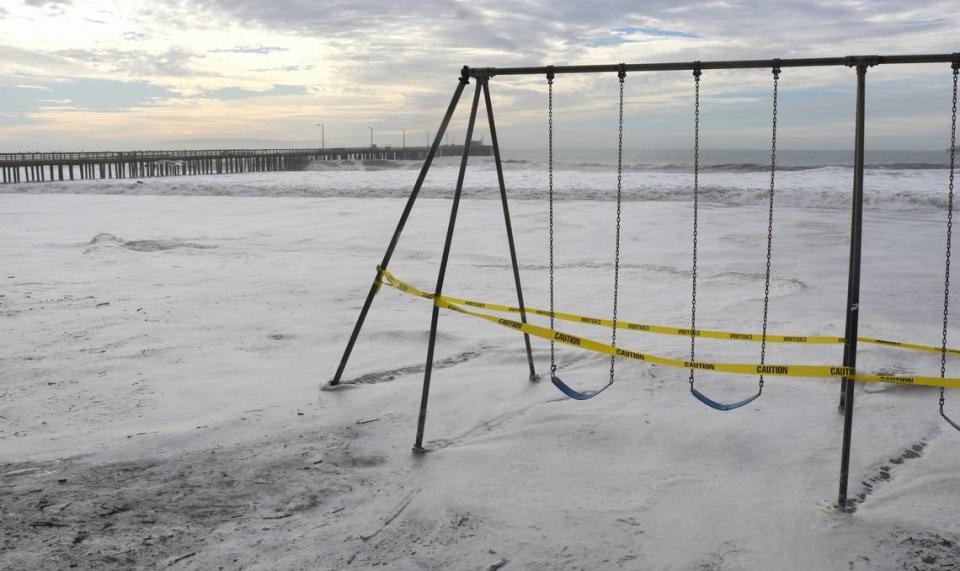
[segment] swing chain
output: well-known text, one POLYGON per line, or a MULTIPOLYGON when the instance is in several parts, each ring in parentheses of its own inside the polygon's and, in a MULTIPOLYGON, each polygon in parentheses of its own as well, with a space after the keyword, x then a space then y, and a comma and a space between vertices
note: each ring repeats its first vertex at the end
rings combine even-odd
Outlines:
POLYGON ((774 81, 773 88, 772 113, 771 162, 769 195, 768 226, 764 294, 762 329, 760 364, 759 391, 762 392, 764 385, 763 367, 765 363, 767 340, 768 316, 771 267, 775 182, 778 108, 778 87, 781 70, 779 66, 779 60, 775 60, 775 64, 772 71, 774 81))
MULTIPOLYGON (((553 153, 553 85, 554 75, 552 66, 550 66, 547 73, 548 89, 548 190, 549 216, 549 283, 550 329, 554 329, 554 241, 554 219, 553 196, 554 192, 553 153)), ((551 376, 556 376, 555 343, 551 338, 550 345, 550 366, 551 376)))
MULTIPOLYGON (((626 75, 625 64, 621 63, 618 70, 619 88, 618 146, 617 198, 616 213, 616 225, 613 304, 612 319, 612 339, 611 346, 616 349, 618 299, 621 232, 622 186, 623 138, 624 92, 624 83, 626 75)), ((616 355, 611 355, 610 366, 610 383, 614 383, 616 355)))
MULTIPOLYGON (((694 201, 693 222, 692 273, 691 318, 690 362, 694 362, 695 356, 697 286, 697 256, 698 234, 698 209, 699 187, 699 144, 700 122, 700 82, 701 70, 698 61, 693 71, 695 83, 695 103, 694 166, 693 197, 694 201)), ((689 370, 689 383, 692 387, 695 379, 694 368, 689 370)))
MULTIPOLYGON (((945 280, 942 339, 941 350, 941 378, 945 378, 946 366, 947 334, 949 305, 950 271, 953 212, 955 180, 956 136, 958 87, 958 75, 960 75, 960 59, 956 59, 952 65, 953 75, 952 98, 951 135, 950 143, 948 197, 945 280)), ((945 402, 944 387, 940 386, 939 408, 942 415, 945 402)))

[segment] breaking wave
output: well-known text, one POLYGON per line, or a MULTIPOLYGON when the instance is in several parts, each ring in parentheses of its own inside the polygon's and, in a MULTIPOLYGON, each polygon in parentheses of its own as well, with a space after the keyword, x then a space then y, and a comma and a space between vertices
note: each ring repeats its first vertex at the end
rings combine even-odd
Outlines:
MULTIPOLYGON (((319 161, 303 171, 124 180, 58 182, 0 185, 1 193, 45 193, 214 196, 401 198, 408 197, 422 163, 416 161, 319 161)), ((945 210, 947 201, 948 169, 919 167, 913 163, 906 165, 891 164, 865 172, 865 204, 868 208, 945 210)), ((776 205, 810 208, 847 209, 850 205, 853 171, 845 165, 777 169, 776 182, 776 205)), ((753 163, 724 163, 705 169, 700 176, 700 199, 703 203, 729 206, 763 204, 767 200, 770 181, 769 166, 753 163)), ((692 200, 692 174, 678 162, 656 170, 625 170, 622 176, 624 201, 671 201, 688 202, 692 200)), ((599 163, 584 163, 579 169, 557 170, 554 179, 556 200, 614 201, 618 174, 599 163)), ((540 163, 523 161, 506 165, 505 180, 511 200, 546 200, 548 175, 540 163)), ((463 192, 465 197, 480 199, 499 199, 499 188, 493 163, 488 157, 470 161, 463 192)), ((459 169, 458 157, 438 157, 423 186, 422 198, 447 198, 453 195, 459 169)))
POLYGON ((418 161, 400 161, 380 159, 370 159, 368 160, 313 160, 304 167, 304 171, 352 171, 401 170, 419 169, 422 164, 418 161))

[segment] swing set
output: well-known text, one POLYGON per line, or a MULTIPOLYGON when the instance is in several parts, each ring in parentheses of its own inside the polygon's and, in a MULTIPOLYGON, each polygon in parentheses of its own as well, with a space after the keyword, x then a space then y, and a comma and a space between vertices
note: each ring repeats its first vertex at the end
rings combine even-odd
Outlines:
POLYGON ((533 336, 550 341, 550 381, 561 393, 574 400, 590 400, 614 385, 616 359, 623 358, 689 370, 689 391, 698 402, 718 411, 733 411, 756 401, 762 394, 766 376, 825 377, 841 378, 840 408, 845 412, 838 507, 846 509, 855 381, 939 386, 939 412, 945 422, 960 432, 960 424, 945 413, 945 388, 960 388, 960 378, 946 378, 947 354, 960 355, 960 350, 947 348, 949 315, 950 269, 955 175, 958 83, 960 53, 949 54, 728 61, 502 68, 463 68, 457 86, 377 272, 330 386, 338 385, 376 293, 385 284, 407 294, 431 300, 433 306, 416 440, 413 450, 424 453, 423 440, 439 314, 443 308, 496 324, 523 333, 531 382, 538 380, 529 337, 533 336), (862 232, 866 69, 880 64, 918 64, 922 63, 949 63, 952 70, 952 96, 943 315, 941 345, 931 346, 858 336, 859 298, 862 232), (774 228, 773 221, 777 166, 777 131, 779 80, 784 67, 848 66, 856 69, 857 84, 851 228, 845 331, 844 337, 781 335, 768 334, 769 297, 774 228), (770 69, 772 73, 772 109, 766 253, 761 333, 749 333, 697 329, 697 309, 700 137, 700 85, 704 69, 770 69), (624 89, 627 72, 691 70, 694 81, 692 273, 690 325, 688 329, 618 320, 622 198, 624 89), (555 310, 554 203, 554 80, 558 74, 617 73, 619 82, 616 205, 612 314, 610 319, 559 312, 555 310), (489 86, 490 78, 509 75, 544 75, 547 82, 549 274, 549 310, 525 307, 489 86), (481 93, 485 105, 517 297, 517 307, 443 295, 443 287, 481 93), (476 81, 460 166, 435 288, 431 294, 391 275, 387 269, 402 232, 463 91, 472 77, 476 81), (855 371, 858 342, 940 353, 940 376, 933 377, 863 374, 855 371), (607 382, 595 389, 577 390, 557 375, 556 343, 611 356, 607 382), (843 344, 843 366, 766 364, 767 343, 843 344), (648 354, 617 347, 617 329, 690 337, 689 361, 648 354), (757 392, 739 401, 724 403, 709 397, 696 387, 696 369, 758 376, 757 392), (696 337, 761 343, 759 364, 717 363, 696 360, 696 337), (556 330, 556 320, 610 328, 610 344, 556 330), (529 313, 549 318, 549 328, 527 322, 529 313), (518 314, 519 322, 495 314, 518 314))

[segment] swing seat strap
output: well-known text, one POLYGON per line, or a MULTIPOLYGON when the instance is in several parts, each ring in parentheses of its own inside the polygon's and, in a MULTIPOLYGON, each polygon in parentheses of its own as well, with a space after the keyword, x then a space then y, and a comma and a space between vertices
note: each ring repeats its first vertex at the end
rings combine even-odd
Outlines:
POLYGON ((708 397, 699 391, 691 384, 690 389, 692 395, 704 404, 716 410, 723 411, 730 411, 744 406, 752 402, 761 396, 762 390, 757 392, 756 394, 743 400, 727 404, 721 403, 708 397))
POLYGON ((571 399, 580 400, 588 400, 596 396, 611 386, 613 383, 612 381, 597 390, 581 391, 577 391, 568 385, 557 376, 552 376, 551 380, 555 387, 571 399))

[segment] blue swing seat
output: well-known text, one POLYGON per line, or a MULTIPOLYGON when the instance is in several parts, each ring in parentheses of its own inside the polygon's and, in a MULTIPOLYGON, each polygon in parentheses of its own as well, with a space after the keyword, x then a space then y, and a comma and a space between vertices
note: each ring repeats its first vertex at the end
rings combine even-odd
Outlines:
POLYGON ((727 404, 721 403, 711 399, 696 389, 691 385, 690 389, 692 395, 704 404, 716 410, 723 411, 730 411, 744 406, 754 401, 761 395, 761 391, 752 396, 740 401, 727 404))
POLYGON ((596 396, 611 386, 613 383, 611 382, 597 390, 583 391, 577 391, 556 376, 551 376, 551 380, 555 387, 571 399, 580 400, 588 400, 596 396))

